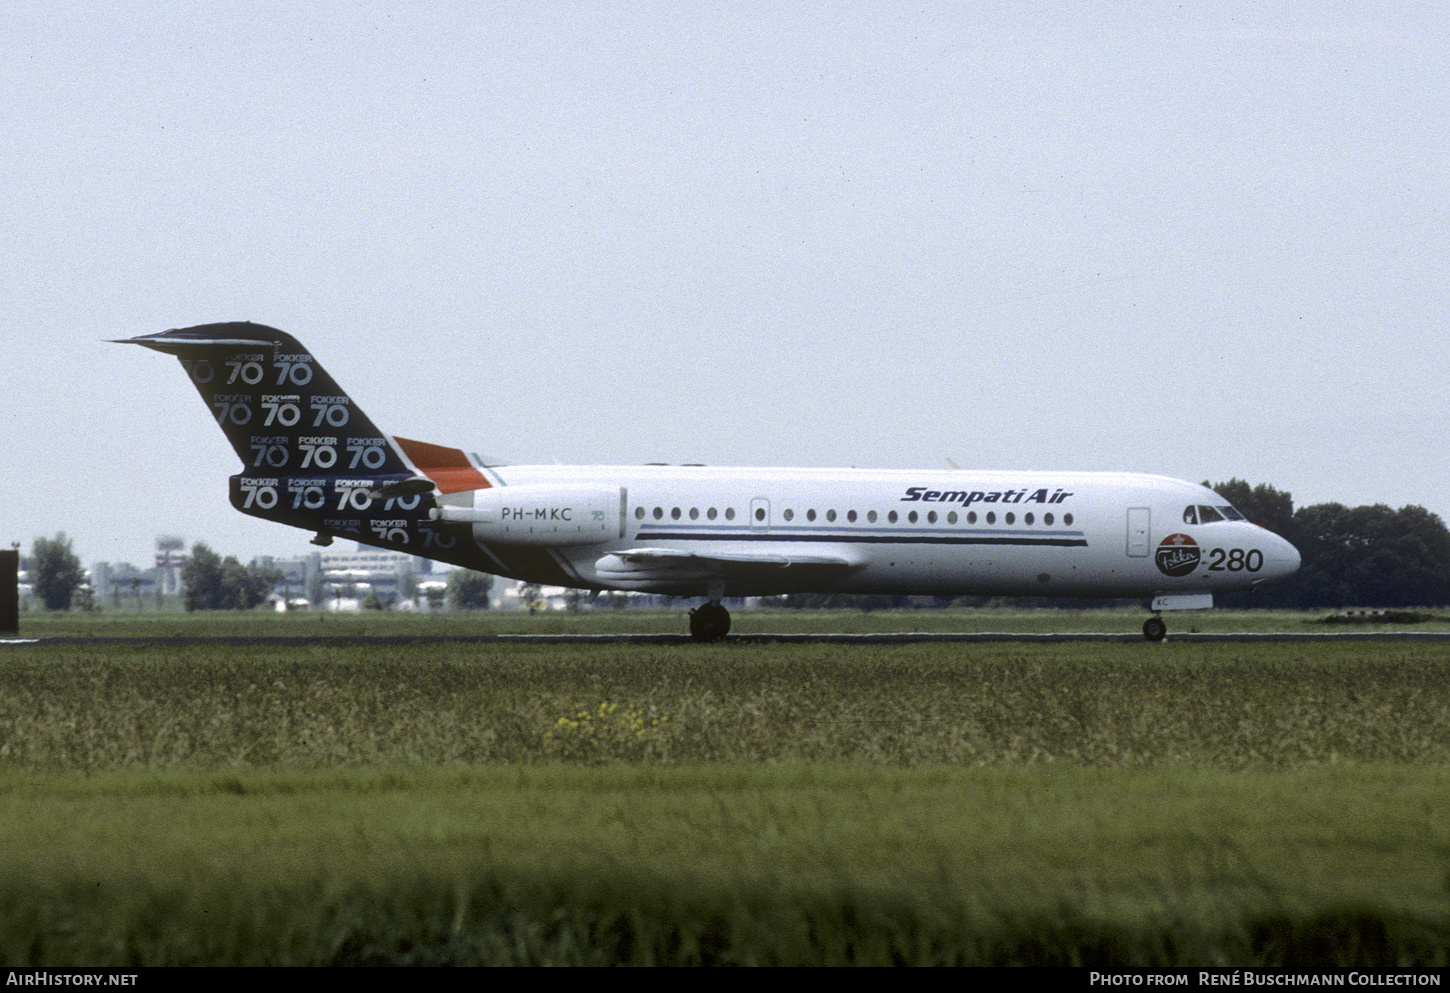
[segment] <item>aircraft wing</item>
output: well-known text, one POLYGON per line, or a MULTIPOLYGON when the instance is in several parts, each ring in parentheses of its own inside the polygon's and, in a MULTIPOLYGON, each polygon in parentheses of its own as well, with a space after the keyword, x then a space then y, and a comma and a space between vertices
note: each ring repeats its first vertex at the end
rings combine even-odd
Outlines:
POLYGON ((658 547, 643 547, 615 552, 605 558, 617 558, 626 563, 637 565, 659 565, 676 562, 747 564, 771 568, 786 568, 793 565, 831 566, 849 567, 852 563, 844 557, 836 556, 741 552, 719 552, 706 554, 682 549, 658 547))
POLYGON ((643 546, 622 550, 601 557, 595 564, 599 576, 614 587, 649 592, 676 592, 696 596, 695 585, 723 582, 733 595, 767 595, 798 590, 819 585, 821 580, 844 573, 857 565, 843 555, 796 553, 786 550, 763 552, 725 550, 704 552, 676 548, 643 546))

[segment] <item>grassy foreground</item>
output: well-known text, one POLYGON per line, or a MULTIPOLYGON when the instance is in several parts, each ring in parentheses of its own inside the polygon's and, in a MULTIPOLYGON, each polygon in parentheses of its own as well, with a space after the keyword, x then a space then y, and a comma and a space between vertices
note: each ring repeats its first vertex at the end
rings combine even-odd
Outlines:
POLYGON ((1450 646, 1422 644, 1273 645, 1231 644, 536 646, 456 644, 163 647, 141 644, 106 647, 21 645, 0 650, 0 963, 21 964, 583 963, 1258 964, 1450 964, 1450 646))
POLYGON ((0 825, 0 879, 4 895, 0 956, 8 964, 356 964, 413 963, 858 964, 1445 963, 1447 819, 1440 811, 1450 778, 1439 769, 1321 768, 1242 775, 1213 770, 1097 770, 1079 767, 897 769, 835 763, 827 766, 639 768, 520 767, 491 769, 123 774, 9 774, 0 781, 5 807, 27 812, 0 825))

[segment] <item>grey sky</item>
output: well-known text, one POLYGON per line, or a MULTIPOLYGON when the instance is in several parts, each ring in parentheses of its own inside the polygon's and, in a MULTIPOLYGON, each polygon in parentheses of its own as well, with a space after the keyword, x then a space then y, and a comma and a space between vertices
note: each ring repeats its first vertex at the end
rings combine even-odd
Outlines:
POLYGON ((225 499, 235 457, 174 359, 101 341, 224 319, 270 323, 299 337, 384 430, 519 461, 820 465, 1141 470, 1198 480, 1237 476, 1289 490, 1297 502, 1419 504, 1450 518, 1447 280, 1450 247, 1450 13, 1433 3, 1195 4, 606 4, 150 3, 10 6, 0 39, 4 253, 0 255, 0 296, 7 322, 0 432, 0 538, 23 542, 64 529, 84 560, 148 561, 155 534, 171 531, 241 557, 308 551, 307 534, 239 515, 225 499))

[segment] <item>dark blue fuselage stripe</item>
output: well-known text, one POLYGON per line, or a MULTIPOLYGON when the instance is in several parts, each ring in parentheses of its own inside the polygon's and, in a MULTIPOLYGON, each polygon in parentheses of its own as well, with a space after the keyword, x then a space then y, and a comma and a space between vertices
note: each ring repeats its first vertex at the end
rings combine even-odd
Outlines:
POLYGON ((1049 536, 1039 537, 1013 536, 845 535, 820 534, 808 535, 767 534, 746 532, 719 533, 655 531, 642 529, 637 534, 638 539, 721 541, 814 542, 878 544, 1004 545, 1070 547, 1085 547, 1089 544, 1083 536, 1049 536))

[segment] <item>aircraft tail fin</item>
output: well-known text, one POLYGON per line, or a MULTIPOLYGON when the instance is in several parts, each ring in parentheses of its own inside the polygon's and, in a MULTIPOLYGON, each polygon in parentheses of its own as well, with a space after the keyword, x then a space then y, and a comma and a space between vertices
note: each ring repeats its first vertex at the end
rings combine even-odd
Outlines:
POLYGON ((202 325, 120 340, 177 356, 250 474, 342 473, 373 474, 412 473, 395 441, 381 432, 305 348, 287 333, 259 324, 237 322, 202 325))
POLYGON ((503 572, 503 564, 473 541, 470 525, 432 519, 439 503, 468 504, 471 491, 493 486, 478 464, 461 450, 384 435, 299 342, 286 333, 263 325, 240 322, 201 325, 121 340, 176 356, 245 466, 229 480, 232 506, 246 514, 316 532, 313 543, 326 546, 339 536, 400 552, 442 560, 471 569, 503 572))

